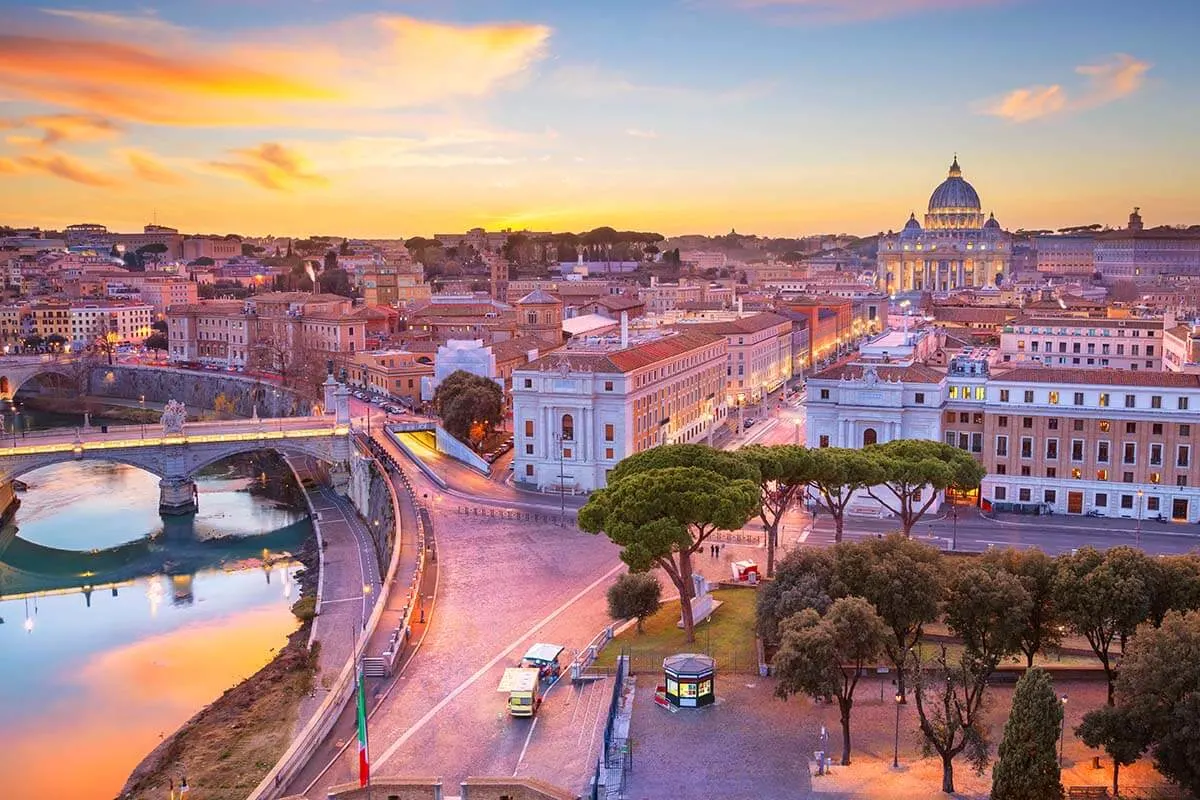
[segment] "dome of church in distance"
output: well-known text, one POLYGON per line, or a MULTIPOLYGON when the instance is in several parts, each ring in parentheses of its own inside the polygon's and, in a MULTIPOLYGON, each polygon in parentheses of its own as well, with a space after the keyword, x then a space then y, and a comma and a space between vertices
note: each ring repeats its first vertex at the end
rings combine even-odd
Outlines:
POLYGON ((930 198, 927 211, 934 213, 949 211, 980 211, 982 207, 978 194, 971 184, 963 179, 956 155, 947 178, 935 189, 930 198))

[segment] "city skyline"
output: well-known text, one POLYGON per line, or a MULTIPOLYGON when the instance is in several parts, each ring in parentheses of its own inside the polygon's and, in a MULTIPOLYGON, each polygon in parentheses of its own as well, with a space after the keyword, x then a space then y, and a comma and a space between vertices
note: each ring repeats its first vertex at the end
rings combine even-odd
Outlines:
POLYGON ((1148 225, 1189 223, 1200 219, 1200 196, 1188 190, 1200 176, 1186 146, 1200 131, 1194 96, 1197 76, 1186 35, 1200 11, 1183 2, 1163 2, 1135 17, 1115 2, 1042 4, 1009 0, 707 0, 560 8, 551 3, 284 4, 266 0, 249 4, 160 3, 153 9, 116 2, 52 8, 0 1, 0 192, 0 218, 9 224, 54 227, 87 220, 131 230, 152 219, 187 230, 286 235, 318 231, 365 237, 413 236, 474 227, 585 230, 601 225, 677 234, 741 231, 779 237, 840 231, 865 235, 900 228, 911 210, 920 215, 955 153, 984 204, 1008 229, 1123 223, 1132 206, 1141 206, 1148 225))

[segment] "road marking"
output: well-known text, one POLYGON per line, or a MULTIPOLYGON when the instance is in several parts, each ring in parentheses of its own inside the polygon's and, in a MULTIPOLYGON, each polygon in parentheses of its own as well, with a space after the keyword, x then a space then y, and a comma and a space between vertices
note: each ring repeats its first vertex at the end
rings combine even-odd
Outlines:
MULTIPOLYGON (((531 725, 515 767, 513 773, 513 777, 516 777, 529 745, 538 721, 538 717, 535 717, 531 725)), ((550 687, 552 690, 553 686, 550 687)))
POLYGON ((477 681, 516 649, 519 644, 532 636, 567 610, 572 605, 625 567, 621 562, 552 612, 512 642, 475 673, 456 687, 389 746, 375 762, 375 769, 381 768, 399 748, 429 722, 460 694, 477 681))
POLYGON ((347 597, 333 600, 323 599, 322 602, 323 605, 343 602, 356 601, 361 599, 361 596, 351 596, 347 597))
POLYGON ((811 525, 804 528, 799 540, 802 543, 806 542, 813 529, 811 525))

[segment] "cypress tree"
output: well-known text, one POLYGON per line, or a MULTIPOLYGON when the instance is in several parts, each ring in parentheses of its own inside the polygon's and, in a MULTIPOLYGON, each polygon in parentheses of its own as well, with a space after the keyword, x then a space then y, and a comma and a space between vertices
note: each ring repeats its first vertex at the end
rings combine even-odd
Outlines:
POLYGON ((999 747, 999 758, 993 772, 992 800, 1061 800, 1063 792, 1057 754, 1058 739, 1061 728, 1063 709, 1055 694, 1051 678, 1043 669, 1035 668, 1027 671, 1016 685, 1010 715, 1004 729, 1003 739, 999 747))

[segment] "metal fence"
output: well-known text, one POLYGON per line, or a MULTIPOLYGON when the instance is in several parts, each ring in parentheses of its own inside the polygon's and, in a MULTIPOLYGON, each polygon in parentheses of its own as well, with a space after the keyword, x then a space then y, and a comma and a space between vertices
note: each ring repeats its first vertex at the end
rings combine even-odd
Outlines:
MULTIPOLYGON (((464 516, 506 520, 524 521, 539 523, 552 523, 557 524, 565 519, 562 515, 556 513, 534 512, 511 509, 460 505, 452 509, 457 513, 464 516)), ((575 522, 574 517, 568 514, 565 517, 566 524, 574 526, 575 522)))

